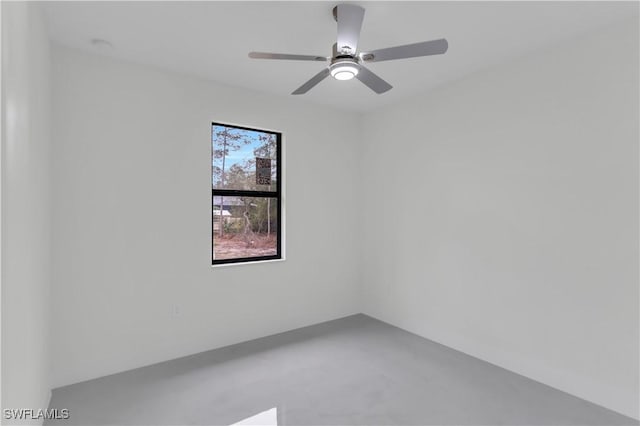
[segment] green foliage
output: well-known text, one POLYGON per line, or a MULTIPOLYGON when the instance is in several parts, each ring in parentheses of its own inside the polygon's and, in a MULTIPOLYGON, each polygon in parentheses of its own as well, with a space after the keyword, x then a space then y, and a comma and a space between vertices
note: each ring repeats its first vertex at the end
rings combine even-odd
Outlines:
POLYGON ((249 214, 252 226, 252 230, 257 233, 265 233, 270 229, 272 233, 276 229, 277 223, 277 204, 275 200, 271 200, 267 198, 254 198, 254 202, 249 214), (269 227, 269 221, 271 222, 269 227))
POLYGON ((243 204, 238 206, 234 206, 229 209, 231 215, 231 219, 224 219, 229 221, 229 225, 224 228, 224 232, 244 232, 245 221, 244 212, 247 210, 252 232, 264 234, 270 231, 271 233, 275 232, 277 225, 277 203, 275 199, 264 198, 260 197, 242 197, 241 200, 243 204))
POLYGON ((246 130, 217 125, 213 126, 212 137, 213 148, 212 153, 212 184, 218 188, 229 188, 251 190, 276 190, 277 163, 272 165, 272 184, 266 187, 262 184, 259 188, 256 184, 255 157, 275 159, 277 141, 276 135, 258 132, 257 139, 260 145, 253 150, 253 157, 246 158, 240 163, 236 162, 229 167, 228 157, 235 151, 240 150, 243 146, 255 143, 255 139, 250 139, 246 130))
POLYGON ((220 187, 224 187, 228 184, 225 175, 226 172, 225 167, 226 159, 232 151, 236 151, 244 145, 252 143, 244 134, 243 130, 224 126, 214 126, 212 133, 212 141, 213 147, 212 154, 213 176, 214 185, 220 187), (221 166, 216 165, 216 160, 221 160, 221 166))
POLYGON ((243 232, 243 226, 241 221, 225 219, 224 224, 224 232, 227 233, 239 233, 243 232))

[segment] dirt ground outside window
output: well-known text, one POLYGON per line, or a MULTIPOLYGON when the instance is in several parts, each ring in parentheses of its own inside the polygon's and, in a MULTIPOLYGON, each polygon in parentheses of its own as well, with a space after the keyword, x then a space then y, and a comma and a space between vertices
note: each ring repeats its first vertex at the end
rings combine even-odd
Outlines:
POLYGON ((214 247, 214 259, 217 260, 277 255, 277 240, 274 234, 269 235, 253 234, 247 242, 243 234, 226 234, 222 236, 215 234, 213 235, 214 247))

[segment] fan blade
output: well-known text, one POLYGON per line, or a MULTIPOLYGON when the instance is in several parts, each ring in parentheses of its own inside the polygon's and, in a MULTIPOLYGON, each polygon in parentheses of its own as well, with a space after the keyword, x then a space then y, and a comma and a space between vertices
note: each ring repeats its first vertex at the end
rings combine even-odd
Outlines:
POLYGON ((291 93, 294 95, 304 94, 323 80, 330 74, 329 68, 325 68, 322 70, 309 80, 293 92, 291 93))
POLYGON ((315 61, 325 61, 329 58, 321 56, 306 55, 286 54, 275 53, 259 52, 250 52, 248 56, 254 59, 265 59, 288 60, 315 61))
POLYGON ((359 80, 372 90, 379 94, 386 92, 392 88, 392 86, 374 73, 365 67, 360 64, 358 73, 355 77, 359 80))
POLYGON ((339 4, 335 9, 338 30, 337 43, 338 52, 342 54, 348 54, 355 55, 363 20, 365 10, 359 6, 347 4, 339 4))
POLYGON ((378 62, 391 60, 427 56, 440 54, 444 54, 448 48, 448 43, 446 39, 439 39, 430 41, 423 42, 387 48, 361 53, 360 57, 363 61, 370 62, 378 62))

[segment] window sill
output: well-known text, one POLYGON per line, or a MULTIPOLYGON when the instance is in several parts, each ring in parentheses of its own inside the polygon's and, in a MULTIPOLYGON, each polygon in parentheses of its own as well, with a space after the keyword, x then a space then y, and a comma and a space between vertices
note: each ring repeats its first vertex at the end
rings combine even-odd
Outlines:
POLYGON ((210 265, 212 269, 213 268, 227 267, 236 266, 253 265, 258 264, 262 264, 278 262, 283 262, 287 259, 283 257, 283 258, 279 259, 259 260, 255 261, 237 262, 230 263, 214 264, 210 265))

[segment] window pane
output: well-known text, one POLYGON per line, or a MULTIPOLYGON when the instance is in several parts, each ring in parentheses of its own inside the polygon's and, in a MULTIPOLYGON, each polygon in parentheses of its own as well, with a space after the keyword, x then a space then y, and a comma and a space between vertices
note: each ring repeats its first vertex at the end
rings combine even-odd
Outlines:
POLYGON ((212 184, 214 189, 247 190, 273 191, 277 190, 276 180, 277 176, 277 135, 273 133, 214 124, 212 128, 212 184))
POLYGON ((256 197, 226 196, 214 195, 213 200, 213 260, 217 260, 273 256, 278 255, 278 198, 256 197))

